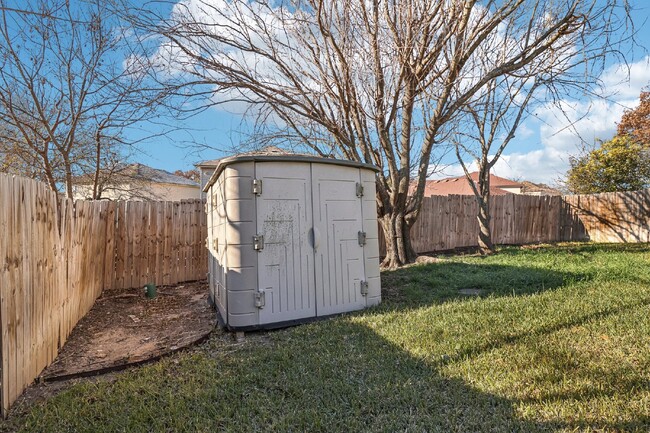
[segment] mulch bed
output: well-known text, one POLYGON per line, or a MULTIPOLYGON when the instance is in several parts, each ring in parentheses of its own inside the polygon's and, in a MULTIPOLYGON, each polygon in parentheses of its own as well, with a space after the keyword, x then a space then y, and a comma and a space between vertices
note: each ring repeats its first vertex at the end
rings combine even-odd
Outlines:
POLYGON ((216 314, 207 301, 207 282, 201 281, 166 287, 159 287, 157 298, 147 299, 142 288, 132 289, 115 293, 108 292, 98 299, 89 313, 77 324, 56 360, 40 375, 44 381, 60 380, 103 373, 152 360, 202 341, 216 328, 216 314))

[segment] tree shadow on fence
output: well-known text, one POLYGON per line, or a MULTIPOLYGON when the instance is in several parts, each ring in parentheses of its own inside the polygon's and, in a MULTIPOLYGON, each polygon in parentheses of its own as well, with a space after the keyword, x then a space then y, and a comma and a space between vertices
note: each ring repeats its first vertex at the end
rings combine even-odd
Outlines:
POLYGON ((564 240, 584 240, 630 242, 650 242, 650 190, 643 191, 608 193, 591 195, 567 196, 563 210, 564 240))

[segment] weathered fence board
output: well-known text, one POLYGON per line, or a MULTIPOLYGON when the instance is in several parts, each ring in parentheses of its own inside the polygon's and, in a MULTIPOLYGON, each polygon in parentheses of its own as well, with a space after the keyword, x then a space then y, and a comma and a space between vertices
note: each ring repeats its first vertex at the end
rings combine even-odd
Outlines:
POLYGON ((125 289, 151 283, 162 285, 206 278, 207 256, 204 245, 207 232, 203 203, 197 199, 184 202, 90 202, 61 199, 44 184, 28 179, 0 174, 0 409, 3 415, 20 394, 54 359, 75 325, 90 309, 103 290, 125 289))

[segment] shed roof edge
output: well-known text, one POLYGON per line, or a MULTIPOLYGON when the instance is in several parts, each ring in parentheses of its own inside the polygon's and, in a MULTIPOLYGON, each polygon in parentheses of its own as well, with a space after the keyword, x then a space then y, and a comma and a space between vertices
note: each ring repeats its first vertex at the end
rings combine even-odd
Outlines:
POLYGON ((215 170, 204 187, 202 192, 206 192, 214 183, 225 167, 231 164, 241 162, 300 162, 319 163, 346 166, 369 169, 376 172, 381 170, 374 165, 355 161, 329 158, 323 158, 315 156, 293 155, 245 155, 243 156, 236 156, 222 159, 217 166, 215 170))

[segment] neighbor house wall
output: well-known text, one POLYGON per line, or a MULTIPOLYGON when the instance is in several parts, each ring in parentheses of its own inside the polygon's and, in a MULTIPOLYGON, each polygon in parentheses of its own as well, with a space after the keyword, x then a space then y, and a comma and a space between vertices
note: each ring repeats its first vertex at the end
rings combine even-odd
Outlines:
POLYGON ((199 183, 200 185, 200 198, 204 199, 207 197, 207 193, 203 191, 213 173, 214 173, 215 167, 208 167, 198 166, 200 177, 199 183))
MULTIPOLYGON (((177 201, 195 199, 201 199, 201 191, 198 186, 174 184, 156 183, 148 182, 136 185, 128 184, 124 184, 118 185, 112 188, 106 188, 102 193, 102 199, 115 200, 134 200, 177 201)), ((73 199, 78 200, 89 199, 92 195, 93 190, 92 186, 86 185, 77 185, 73 187, 73 199)))
POLYGON ((503 190, 510 193, 517 194, 521 194, 521 187, 511 187, 495 186, 495 187, 503 190))

